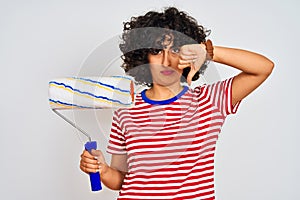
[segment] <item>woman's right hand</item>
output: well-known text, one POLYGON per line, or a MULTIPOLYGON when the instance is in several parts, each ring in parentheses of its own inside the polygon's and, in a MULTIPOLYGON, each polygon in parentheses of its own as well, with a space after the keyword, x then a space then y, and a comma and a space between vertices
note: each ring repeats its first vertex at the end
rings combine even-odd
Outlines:
POLYGON ((80 168, 81 170, 86 173, 91 173, 100 172, 100 174, 106 172, 109 166, 106 164, 105 159, 102 152, 99 150, 95 150, 93 149, 90 154, 88 151, 84 150, 82 154, 81 153, 80 168))

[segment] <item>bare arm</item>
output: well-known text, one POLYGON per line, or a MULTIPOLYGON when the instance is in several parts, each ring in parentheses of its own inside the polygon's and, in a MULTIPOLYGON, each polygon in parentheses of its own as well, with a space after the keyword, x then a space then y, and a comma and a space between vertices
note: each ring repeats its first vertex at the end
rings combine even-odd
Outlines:
POLYGON ((104 184, 109 188, 113 190, 120 190, 122 186, 123 182, 124 179, 127 172, 127 155, 120 155, 114 154, 112 156, 110 168, 109 166, 105 172, 103 170, 101 174, 101 179, 103 183, 104 184))
POLYGON ((275 64, 267 58, 259 54, 252 52, 244 50, 224 47, 214 46, 213 55, 213 61, 227 65, 235 68, 241 70, 241 73, 236 76, 233 80, 232 87, 232 105, 235 105, 236 103, 244 98, 257 88, 261 84, 262 84, 271 73, 275 64))

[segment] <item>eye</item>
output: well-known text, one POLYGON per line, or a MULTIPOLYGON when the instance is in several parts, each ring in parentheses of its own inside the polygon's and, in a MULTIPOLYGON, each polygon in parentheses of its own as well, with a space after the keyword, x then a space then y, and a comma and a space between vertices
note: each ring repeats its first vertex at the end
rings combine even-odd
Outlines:
POLYGON ((151 48, 150 50, 150 54, 155 55, 161 54, 163 50, 161 49, 151 48))
POLYGON ((178 47, 173 47, 171 50, 171 52, 175 54, 179 54, 180 50, 180 48, 178 47))

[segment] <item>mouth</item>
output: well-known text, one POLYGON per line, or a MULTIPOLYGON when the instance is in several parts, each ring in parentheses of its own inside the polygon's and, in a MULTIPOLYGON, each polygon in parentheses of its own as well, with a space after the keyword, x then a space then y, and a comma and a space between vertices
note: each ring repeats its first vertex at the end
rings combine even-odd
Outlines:
POLYGON ((162 74, 166 76, 167 76, 171 75, 176 72, 173 70, 164 70, 160 72, 162 74))

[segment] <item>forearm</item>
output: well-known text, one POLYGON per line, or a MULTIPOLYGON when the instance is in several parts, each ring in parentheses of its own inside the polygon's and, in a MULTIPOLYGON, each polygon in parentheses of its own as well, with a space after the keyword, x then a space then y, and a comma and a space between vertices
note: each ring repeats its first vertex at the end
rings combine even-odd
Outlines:
POLYGON ((259 54, 252 52, 244 50, 224 47, 216 46, 214 46, 214 48, 213 53, 214 51, 213 61, 233 67, 240 70, 245 73, 257 76, 268 76, 271 72, 273 68, 274 63, 267 58, 259 54))
POLYGON ((107 167, 107 169, 101 173, 101 180, 104 185, 109 188, 113 190, 120 190, 122 186, 125 175, 125 172, 122 172, 118 170, 114 169, 110 167, 107 167))

